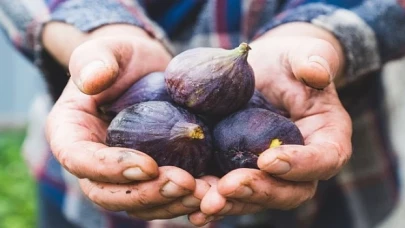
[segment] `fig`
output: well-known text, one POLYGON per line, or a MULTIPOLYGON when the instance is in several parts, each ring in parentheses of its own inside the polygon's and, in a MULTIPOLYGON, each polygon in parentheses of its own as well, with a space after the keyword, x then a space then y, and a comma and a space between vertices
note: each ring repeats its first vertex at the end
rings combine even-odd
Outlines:
POLYGON ((260 108, 248 108, 232 114, 221 121, 216 125, 213 131, 214 146, 215 148, 214 156, 218 166, 225 173, 238 168, 254 168, 258 169, 257 162, 258 156, 267 149, 281 145, 293 144, 300 145, 304 145, 303 137, 299 129, 290 119, 268 110, 260 108))
POLYGON ((247 61, 248 53, 251 47, 246 43, 241 43, 237 48, 230 50, 219 48, 201 47, 187 50, 174 57, 169 64, 165 71, 165 80, 169 94, 175 102, 187 108, 195 113, 199 113, 211 115, 218 115, 225 116, 236 111, 246 105, 254 93, 255 81, 253 70, 247 61))
POLYGON ((156 161, 159 166, 176 166, 185 170, 194 176, 199 176, 204 173, 206 166, 212 155, 212 145, 211 136, 209 130, 201 120, 195 115, 183 108, 166 101, 148 101, 135 104, 124 109, 112 120, 107 130, 106 145, 113 147, 121 147, 134 149, 145 153, 152 157, 156 161))
POLYGON ((136 82, 123 94, 117 99, 113 102, 109 104, 100 107, 101 111, 105 114, 112 117, 116 115, 122 110, 134 104, 147 101, 173 101, 167 92, 164 76, 164 72, 154 72, 149 74, 148 74, 136 82))
POLYGON ((287 117, 289 117, 289 115, 286 111, 279 109, 269 102, 259 90, 255 89, 252 97, 247 104, 243 109, 250 108, 261 108, 266 109, 270 111, 274 112, 280 115, 287 117))

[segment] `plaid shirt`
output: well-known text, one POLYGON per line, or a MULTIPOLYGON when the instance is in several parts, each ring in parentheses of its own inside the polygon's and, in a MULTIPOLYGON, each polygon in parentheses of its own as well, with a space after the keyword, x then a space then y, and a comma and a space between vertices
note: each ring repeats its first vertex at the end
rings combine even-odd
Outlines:
MULTIPOLYGON (((139 1, 131 0, 45 0, 0 0, 0 23, 16 48, 41 69, 53 98, 57 99, 66 83, 65 70, 58 65, 43 48, 39 40, 42 24, 52 20, 62 21, 73 25, 85 32, 106 24, 117 23, 128 23, 141 27, 162 41, 172 53, 176 54, 186 49, 201 46, 233 48, 243 41, 249 41, 269 30, 282 24, 297 21, 308 22, 332 32, 339 40, 343 48, 347 62, 344 87, 338 91, 343 103, 353 120, 353 152, 352 159, 334 179, 320 182, 316 197, 293 211, 267 211, 253 215, 229 217, 212 225, 219 227, 298 227, 366 227, 373 227, 392 211, 398 199, 399 188, 396 159, 388 133, 386 108, 380 74, 383 64, 405 54, 405 0, 378 0, 373 1, 347 0, 211 0, 207 1, 187 0, 170 1, 152 0, 139 1)), ((105 212, 91 203, 81 194, 76 179, 62 169, 47 148, 44 137, 39 137, 42 141, 41 147, 30 148, 25 151, 27 161, 44 189, 49 192, 48 196, 64 213, 69 221, 82 227, 135 227, 150 227, 157 223, 131 220, 119 213, 105 212)), ((158 223, 164 227, 175 224, 171 227, 186 227, 185 218, 182 217, 158 223)), ((42 125, 37 127, 37 131, 43 131, 42 125)))

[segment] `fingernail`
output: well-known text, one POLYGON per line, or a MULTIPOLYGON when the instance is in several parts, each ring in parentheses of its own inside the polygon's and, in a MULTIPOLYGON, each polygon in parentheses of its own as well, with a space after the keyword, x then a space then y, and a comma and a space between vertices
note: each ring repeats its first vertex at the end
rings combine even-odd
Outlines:
POLYGON ((79 81, 78 86, 82 89, 84 89, 84 82, 95 75, 99 70, 100 69, 105 68, 106 66, 104 62, 100 60, 94 60, 85 66, 80 72, 79 81))
POLYGON ((98 71, 101 68, 105 68, 106 66, 104 62, 100 60, 94 60, 88 64, 81 70, 80 74, 80 78, 83 80, 88 78, 94 75, 94 73, 98 71))
POLYGON ((314 63, 316 66, 320 67, 325 70, 328 74, 330 78, 330 81, 334 76, 335 75, 331 75, 331 70, 329 65, 327 61, 323 58, 319 56, 310 56, 308 59, 308 60, 310 63, 314 63))
POLYGON ((123 176, 130 180, 149 180, 150 178, 150 176, 149 176, 142 171, 139 167, 132 167, 127 169, 123 172, 123 176))
POLYGON ((173 198, 182 196, 188 193, 189 191, 185 189, 170 181, 169 181, 161 188, 160 192, 162 196, 169 198, 173 198))
POLYGON ((231 210, 233 205, 231 202, 227 202, 224 207, 218 214, 219 215, 225 214, 231 210))
POLYGON ((183 206, 191 208, 195 208, 200 206, 201 200, 191 195, 189 196, 187 196, 182 199, 182 202, 183 206))
POLYGON ((253 190, 250 188, 246 186, 242 186, 240 187, 232 193, 227 196, 239 197, 241 198, 245 197, 248 197, 252 195, 253 194, 253 190))
POLYGON ((284 174, 290 171, 291 169, 291 167, 289 163, 283 160, 276 158, 276 159, 264 168, 266 172, 270 172, 268 173, 279 175, 284 174))

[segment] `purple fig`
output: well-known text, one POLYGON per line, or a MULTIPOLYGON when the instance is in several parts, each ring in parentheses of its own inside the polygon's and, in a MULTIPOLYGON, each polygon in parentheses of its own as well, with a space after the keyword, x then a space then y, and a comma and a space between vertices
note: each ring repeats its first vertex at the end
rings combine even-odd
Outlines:
POLYGON ((250 108, 261 108, 266 109, 270 111, 274 112, 280 115, 287 117, 289 117, 289 115, 287 112, 276 107, 265 98, 263 94, 256 89, 255 89, 254 93, 252 97, 247 104, 243 109, 250 108))
POLYGON ((136 82, 123 94, 119 98, 113 102, 109 104, 105 105, 100 108, 103 113, 113 117, 119 113, 122 110, 134 104, 147 101, 173 101, 167 92, 167 90, 163 72, 155 72, 147 75, 142 78, 136 82))
POLYGON ((149 101, 136 104, 122 110, 111 122, 107 130, 106 144, 109 146, 131 148, 145 153, 152 157, 156 161, 159 166, 176 166, 185 170, 194 176, 199 176, 204 173, 206 166, 212 155, 212 144, 209 130, 199 118, 185 109, 164 101, 149 101))
POLYGON ((253 70, 247 61, 248 53, 250 49, 247 43, 242 43, 240 46, 232 50, 228 50, 219 48, 213 48, 203 47, 191 49, 183 52, 173 58, 169 64, 165 72, 165 79, 169 94, 176 103, 186 107, 196 113, 223 116, 227 115, 243 107, 249 101, 252 96, 254 91, 255 81, 253 70))
POLYGON ((257 163, 258 155, 269 148, 287 144, 304 145, 304 139, 298 127, 289 119, 271 111, 259 108, 248 108, 235 113, 224 119, 216 125, 213 131, 213 135, 215 148, 215 157, 217 164, 222 171, 226 173, 234 169, 241 168, 258 168, 257 163))

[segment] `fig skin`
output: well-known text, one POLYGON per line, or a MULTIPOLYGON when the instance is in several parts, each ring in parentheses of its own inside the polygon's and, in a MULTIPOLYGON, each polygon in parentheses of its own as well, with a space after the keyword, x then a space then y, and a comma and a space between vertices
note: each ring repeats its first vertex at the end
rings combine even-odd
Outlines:
POLYGON ((169 94, 175 102, 189 109, 195 113, 204 114, 212 116, 225 116, 242 108, 250 99, 254 92, 255 80, 253 70, 247 61, 248 53, 250 49, 247 43, 242 43, 235 49, 229 50, 218 48, 201 47, 187 50, 174 57, 169 64, 165 71, 165 79, 169 94))
POLYGON ((243 109, 250 108, 261 108, 266 109, 273 112, 288 118, 289 116, 288 112, 287 112, 276 107, 266 99, 262 93, 258 90, 256 88, 252 97, 247 104, 248 105, 245 105, 243 109))
POLYGON ((209 130, 201 120, 197 116, 182 108, 165 101, 149 101, 133 105, 121 111, 111 122, 107 130, 106 145, 113 147, 121 147, 134 149, 145 153, 152 157, 156 161, 159 166, 176 166, 187 171, 195 177, 202 175, 205 171, 207 164, 212 157, 212 145, 211 136, 209 130))
POLYGON ((112 103, 99 107, 102 113, 110 117, 114 117, 122 110, 134 104, 147 101, 166 101, 173 102, 167 91, 164 76, 164 72, 154 72, 146 75, 136 82, 123 94, 117 99, 112 103))
POLYGON ((258 156, 268 148, 289 144, 304 145, 304 139, 299 129, 292 121, 287 118, 265 109, 257 108, 248 108, 235 113, 224 119, 216 125, 213 131, 213 135, 215 151, 214 154, 217 164, 221 170, 225 173, 238 168, 251 168, 258 169, 257 162, 258 156))

